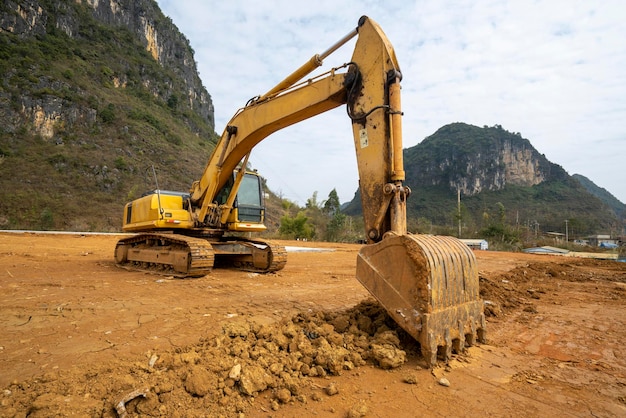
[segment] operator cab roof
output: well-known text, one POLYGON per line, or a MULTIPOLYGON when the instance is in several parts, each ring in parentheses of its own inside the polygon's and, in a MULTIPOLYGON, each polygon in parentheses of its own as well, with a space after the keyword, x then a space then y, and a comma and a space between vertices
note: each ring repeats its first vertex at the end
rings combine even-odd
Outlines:
POLYGON ((163 190, 158 190, 154 190, 145 192, 142 196, 142 197, 151 195, 156 194, 166 195, 173 196, 179 196, 183 198, 184 199, 186 199, 190 197, 189 193, 175 191, 163 190))

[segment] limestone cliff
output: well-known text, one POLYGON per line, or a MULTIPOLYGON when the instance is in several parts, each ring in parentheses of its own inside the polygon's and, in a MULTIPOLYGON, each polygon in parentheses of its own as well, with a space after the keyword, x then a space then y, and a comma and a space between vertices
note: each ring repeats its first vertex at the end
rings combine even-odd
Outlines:
POLYGON ((0 166, 0 229, 37 229, 120 230, 123 204, 155 186, 154 170, 161 188, 186 191, 200 175, 216 141, 213 104, 198 75, 193 51, 188 41, 160 10, 154 0, 6 0, 0 3, 0 166))
POLYGON ((459 189, 464 196, 472 196, 484 191, 493 191, 502 190, 506 185, 533 186, 555 177, 568 176, 561 167, 551 163, 532 146, 528 140, 507 131, 498 126, 481 128, 461 123, 454 123, 443 127, 427 138, 420 145, 405 150, 408 182, 422 186, 445 186, 455 191, 459 189))
MULTIPOLYGON (((0 33, 11 34, 22 40, 40 39, 60 31, 72 39, 92 39, 103 35, 96 22, 107 27, 124 29, 133 35, 133 41, 141 45, 164 70, 173 74, 159 80, 147 69, 139 68, 139 79, 131 82, 140 82, 145 89, 165 103, 173 97, 186 103, 190 109, 213 127, 214 123, 214 111, 210 96, 199 79, 192 49, 187 40, 161 11, 153 0, 63 0, 49 1, 27 0, 16 1, 8 0, 0 7, 0 33), (183 82, 179 87, 176 82, 183 82)), ((91 126, 95 123, 96 109, 65 102, 54 97, 39 97, 35 101, 25 93, 19 110, 9 116, 12 121, 17 122, 24 118, 31 122, 38 133, 44 137, 51 138, 54 134, 54 125, 58 123, 72 124, 79 121, 91 126)), ((66 80, 54 80, 51 76, 39 77, 38 83, 41 88, 48 87, 54 90, 77 88, 66 80)), ((111 68, 109 79, 114 88, 126 88, 129 84, 129 71, 115 71, 111 68)), ((125 47, 134 47, 125 36, 110 38, 105 35, 104 41, 121 44, 125 47)), ((187 122, 192 130, 199 131, 195 123, 188 118, 187 122)), ((120 63, 128 69, 134 62, 120 63)))

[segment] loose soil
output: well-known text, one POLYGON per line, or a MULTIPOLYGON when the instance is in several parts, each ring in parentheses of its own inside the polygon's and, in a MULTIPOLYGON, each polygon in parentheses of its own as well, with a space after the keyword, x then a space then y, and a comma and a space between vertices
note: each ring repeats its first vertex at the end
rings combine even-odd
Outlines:
POLYGON ((287 266, 278 273, 262 275, 220 269, 203 278, 184 280, 118 269, 113 263, 113 250, 118 237, 113 235, 1 233, 0 246, 0 417, 98 416, 237 417, 411 417, 419 416, 596 417, 626 416, 626 331, 626 263, 518 253, 476 252, 487 317, 487 343, 476 345, 431 369, 426 366, 416 343, 394 324, 354 276, 359 245, 281 242, 289 246, 310 246, 322 251, 289 253, 287 266))

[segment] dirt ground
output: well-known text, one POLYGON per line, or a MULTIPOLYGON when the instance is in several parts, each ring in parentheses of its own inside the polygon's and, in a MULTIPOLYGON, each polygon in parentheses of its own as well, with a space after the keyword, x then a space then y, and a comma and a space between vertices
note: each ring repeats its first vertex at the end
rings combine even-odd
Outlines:
MULTIPOLYGON (((0 417, 100 416, 237 417, 436 417, 453 416, 544 417, 548 416, 597 417, 626 416, 626 280, 626 263, 517 253, 476 252, 487 316, 487 343, 474 346, 429 370, 419 353, 419 346, 396 326, 354 277, 358 245, 304 243, 327 251, 289 253, 287 266, 276 274, 260 275, 220 269, 200 279, 183 280, 117 269, 112 260, 116 235, 63 235, 0 233, 0 417)), ((282 242, 292 247, 303 243, 282 242)))

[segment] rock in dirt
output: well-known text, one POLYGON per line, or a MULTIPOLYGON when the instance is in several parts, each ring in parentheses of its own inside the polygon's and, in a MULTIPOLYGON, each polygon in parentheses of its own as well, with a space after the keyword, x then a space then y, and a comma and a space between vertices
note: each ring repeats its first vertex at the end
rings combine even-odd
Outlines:
POLYGON ((250 365, 246 365, 242 370, 239 383, 242 392, 247 395, 252 395, 268 388, 273 381, 272 377, 260 366, 250 365))
POLYGON ((209 371, 199 366, 194 366, 186 376, 184 385, 187 392, 194 396, 202 397, 208 394, 217 384, 217 378, 209 371))
POLYGON ((330 383, 325 389, 325 391, 328 396, 332 396, 338 394, 339 392, 339 391, 335 383, 330 383))
POLYGON ((373 357, 380 367, 384 369, 390 369, 400 367, 406 360, 406 352, 390 344, 372 344, 371 351, 373 357))
POLYGON ((398 347, 400 346, 400 341, 397 332, 390 330, 385 330, 378 333, 374 337, 374 342, 381 345, 388 344, 398 347))
POLYGON ((346 315, 339 315, 330 322, 333 326, 336 332, 341 333, 343 333, 347 331, 351 324, 350 323, 350 318, 346 315))
POLYGON ((231 369, 229 373, 229 378, 234 380, 235 381, 239 381, 241 374, 242 366, 239 364, 235 364, 231 369))
POLYGON ((324 338, 320 338, 319 346, 316 354, 315 361, 318 365, 329 371, 332 375, 339 375, 344 368, 344 364, 348 359, 350 352, 342 347, 329 344, 324 338))
POLYGON ((448 379, 444 377, 443 377, 438 380, 438 384, 445 387, 449 387, 450 385, 450 383, 448 379))
POLYGON ((279 389, 276 393, 276 398, 280 403, 284 404, 288 403, 291 399, 291 393, 288 389, 284 388, 283 389, 279 389))
POLYGON ((349 418, 361 418, 366 416, 369 411, 369 410, 366 404, 362 402, 354 406, 348 411, 347 416, 349 418))
POLYGON ((403 383, 404 382, 408 384, 416 384, 418 383, 418 379, 416 375, 414 374, 408 374, 410 375, 406 375, 403 379, 403 383))
POLYGON ((223 326, 223 330, 224 334, 232 338, 239 337, 246 338, 250 331, 250 323, 243 321, 237 321, 235 322, 228 323, 223 326))

